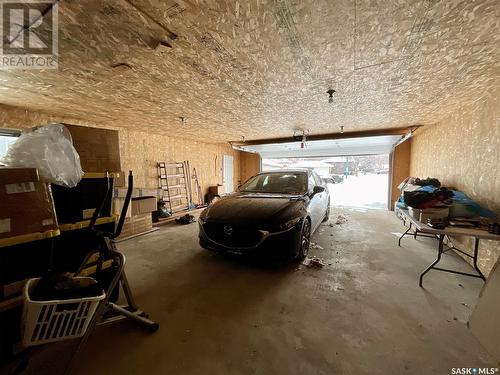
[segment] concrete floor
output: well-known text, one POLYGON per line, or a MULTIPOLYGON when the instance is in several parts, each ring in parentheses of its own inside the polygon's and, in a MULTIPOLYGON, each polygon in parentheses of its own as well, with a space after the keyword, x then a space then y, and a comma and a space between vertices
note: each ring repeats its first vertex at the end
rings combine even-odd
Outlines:
MULTIPOLYGON (((273 266, 214 255, 197 245, 197 224, 185 226, 167 226, 154 233, 121 243, 119 247, 128 257, 128 277, 139 305, 161 324, 159 332, 149 334, 127 322, 98 328, 78 357, 74 374, 361 374, 449 374, 454 367, 492 367, 496 364, 467 329, 466 324, 483 282, 476 279, 433 271, 424 280, 425 289, 418 288, 418 275, 435 257, 436 240, 406 237, 401 248, 397 247, 397 236, 404 228, 391 212, 379 210, 333 209, 330 224, 322 224, 312 240, 323 249, 313 248, 311 254, 322 258, 327 265, 322 269, 310 269, 303 266, 273 266), (348 218, 347 224, 333 224, 340 213, 348 218)), ((445 255, 444 265, 464 270, 470 267, 456 255, 445 255)))

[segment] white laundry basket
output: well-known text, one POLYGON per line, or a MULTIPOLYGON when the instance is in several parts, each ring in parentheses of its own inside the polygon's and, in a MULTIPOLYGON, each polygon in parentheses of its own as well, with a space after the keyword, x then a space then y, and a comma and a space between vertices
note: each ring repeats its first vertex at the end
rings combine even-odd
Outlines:
MULTIPOLYGON (((84 335, 100 301, 106 297, 104 291, 100 296, 62 300, 40 301, 32 301, 30 295, 40 278, 29 279, 24 288, 24 303, 22 325, 22 345, 26 347, 80 337, 84 335)), ((87 277, 74 277, 83 285, 88 285, 96 282, 93 278, 87 277)))

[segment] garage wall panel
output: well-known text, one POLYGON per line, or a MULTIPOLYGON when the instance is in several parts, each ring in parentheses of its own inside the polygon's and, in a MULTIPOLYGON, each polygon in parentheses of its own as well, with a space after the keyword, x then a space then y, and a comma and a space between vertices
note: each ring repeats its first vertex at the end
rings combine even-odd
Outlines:
MULTIPOLYGON (((225 143, 207 143, 197 139, 190 139, 178 138, 167 135, 153 134, 141 131, 133 131, 114 128, 118 131, 121 171, 133 170, 135 178, 135 186, 143 188, 158 188, 157 161, 174 162, 189 160, 191 169, 196 168, 203 192, 207 192, 209 186, 222 184, 222 154, 234 156, 234 183, 236 188, 240 182, 240 152, 234 149, 225 143)), ((59 116, 37 111, 31 111, 18 107, 5 106, 0 104, 0 127, 18 129, 23 129, 52 122, 58 122, 89 127, 102 128, 102 126, 76 118, 59 116)))
POLYGON ((157 162, 161 161, 168 162, 181 162, 185 160, 189 160, 191 169, 196 168, 197 173, 203 192, 207 192, 209 186, 222 184, 222 154, 234 156, 234 162, 235 189, 240 181, 239 152, 233 149, 228 144, 212 143, 206 143, 198 141, 153 134, 137 131, 120 130, 119 134, 122 169, 135 171, 136 176, 136 185, 148 188, 158 188, 157 162))
POLYGON ((246 152, 240 152, 240 167, 241 183, 245 182, 249 178, 261 171, 261 158, 259 154, 246 152))
POLYGON ((398 188, 399 184, 406 178, 410 175, 410 168, 411 146, 411 139, 408 140, 397 146, 393 151, 390 156, 391 167, 390 186, 390 194, 389 209, 394 211, 395 202, 399 199, 401 192, 398 188))
MULTIPOLYGON (((500 214, 500 169, 498 165, 500 158, 500 88, 487 93, 471 105, 464 106, 438 123, 418 130, 412 140, 410 173, 414 176, 421 177, 437 177, 444 185, 453 186, 462 191, 481 204, 500 214)), ((500 253, 500 244, 495 241, 481 241, 479 266, 486 274, 490 272, 500 253)), ((473 239, 458 239, 462 248, 472 251, 473 239)))

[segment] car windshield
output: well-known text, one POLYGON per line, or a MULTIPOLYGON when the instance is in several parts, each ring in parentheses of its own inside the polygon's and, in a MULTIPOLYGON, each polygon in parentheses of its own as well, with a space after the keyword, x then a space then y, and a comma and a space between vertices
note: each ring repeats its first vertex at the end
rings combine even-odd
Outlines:
POLYGON ((268 193, 277 194, 304 194, 307 190, 307 174, 299 172, 286 172, 280 173, 275 172, 271 173, 266 173, 255 176, 242 185, 239 190, 242 192, 268 193))

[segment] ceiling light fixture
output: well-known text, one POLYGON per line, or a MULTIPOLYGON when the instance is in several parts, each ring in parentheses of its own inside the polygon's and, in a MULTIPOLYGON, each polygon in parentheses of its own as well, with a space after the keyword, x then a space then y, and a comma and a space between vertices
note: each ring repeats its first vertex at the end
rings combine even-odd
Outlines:
POLYGON ((328 101, 329 103, 333 103, 333 95, 336 91, 337 90, 330 89, 328 90, 327 91, 328 95, 329 93, 329 97, 328 101))
POLYGON ((306 147, 306 136, 305 131, 302 136, 301 149, 307 148, 306 147))

